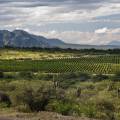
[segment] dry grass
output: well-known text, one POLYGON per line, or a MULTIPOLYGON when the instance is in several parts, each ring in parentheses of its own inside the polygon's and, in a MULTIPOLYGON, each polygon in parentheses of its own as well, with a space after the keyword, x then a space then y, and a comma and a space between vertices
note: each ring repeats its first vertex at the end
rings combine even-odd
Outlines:
MULTIPOLYGON (((2 119, 5 120, 10 120, 8 119, 13 120, 92 120, 94 119, 83 118, 77 117, 67 116, 63 116, 59 114, 50 112, 38 112, 40 113, 25 114, 21 113, 20 115, 20 113, 16 113, 7 115, 7 118, 6 116, 0 117, 0 118, 4 118, 2 119)), ((1 119, 0 119, 1 120, 3 120, 1 119)))
POLYGON ((0 50, 0 59, 31 59, 35 60, 44 59, 52 59, 59 58, 63 57, 61 58, 66 57, 70 57, 73 55, 70 53, 63 53, 57 52, 53 53, 43 52, 39 52, 25 51, 13 50, 9 50, 5 49, 7 50, 0 50))

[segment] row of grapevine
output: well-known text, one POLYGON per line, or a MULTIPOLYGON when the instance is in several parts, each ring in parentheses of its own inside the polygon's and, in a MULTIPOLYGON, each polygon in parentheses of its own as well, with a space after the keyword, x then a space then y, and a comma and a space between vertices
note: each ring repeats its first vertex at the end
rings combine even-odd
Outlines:
POLYGON ((115 72, 120 70, 120 56, 115 56, 116 55, 112 56, 92 56, 88 57, 72 58, 68 58, 48 60, 1 60, 0 63, 0 71, 8 72, 24 71, 32 71, 36 72, 38 71, 50 73, 54 73, 71 72, 77 72, 81 71, 82 72, 95 73, 112 74, 115 72))

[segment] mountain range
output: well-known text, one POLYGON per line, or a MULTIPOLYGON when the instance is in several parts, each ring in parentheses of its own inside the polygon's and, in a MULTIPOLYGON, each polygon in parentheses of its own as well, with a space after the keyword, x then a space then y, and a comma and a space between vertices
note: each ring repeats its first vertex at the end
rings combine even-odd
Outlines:
POLYGON ((22 30, 15 30, 11 32, 7 30, 0 30, 0 47, 8 46, 13 47, 37 47, 47 48, 56 47, 56 46, 65 44, 65 43, 58 39, 48 39, 42 36, 40 36, 34 35, 22 30))
POLYGON ((120 46, 120 40, 114 40, 116 41, 112 41, 107 45, 111 45, 120 46))
POLYGON ((70 44, 66 43, 61 40, 57 39, 49 39, 42 36, 40 36, 34 35, 22 30, 15 30, 11 32, 12 31, 4 30, 0 30, 0 47, 8 46, 11 47, 28 48, 34 47, 43 48, 52 48, 57 47, 67 49, 65 48, 78 49, 89 49, 93 48, 98 49, 109 49, 120 48, 120 42, 118 41, 113 42, 115 41, 113 41, 107 45, 99 45, 101 46, 93 45, 84 45, 74 44, 70 44))

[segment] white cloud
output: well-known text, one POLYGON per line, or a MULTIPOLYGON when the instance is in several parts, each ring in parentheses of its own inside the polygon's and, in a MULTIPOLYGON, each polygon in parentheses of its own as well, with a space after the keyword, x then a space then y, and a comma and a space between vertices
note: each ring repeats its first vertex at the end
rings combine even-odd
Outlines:
POLYGON ((119 35, 118 32, 119 30, 119 34, 120 32, 119 29, 120 31, 119 27, 118 29, 112 29, 108 30, 110 29, 106 30, 109 32, 104 32, 104 34, 100 34, 93 32, 88 32, 72 31, 68 31, 60 32, 53 30, 54 31, 45 32, 47 33, 43 32, 37 33, 37 34, 45 36, 49 38, 58 38, 65 41, 66 42, 70 43, 83 44, 91 44, 100 45, 107 44, 112 41, 116 40, 120 40, 120 34, 119 35))
MULTIPOLYGON (((67 30, 69 31, 64 31, 65 28, 62 29, 62 32, 58 32, 56 31, 61 31, 56 24, 56 30, 48 31, 50 29, 48 29, 41 25, 46 25, 52 23, 60 23, 58 24, 65 23, 70 23, 70 27, 72 22, 76 22, 77 21, 78 23, 82 21, 97 22, 97 17, 107 16, 116 14, 120 15, 120 1, 118 0, 109 0, 111 1, 106 0, 100 1, 102 0, 60 0, 63 2, 61 2, 57 0, 30 0, 26 2, 24 1, 26 0, 18 0, 16 3, 16 0, 8 0, 12 2, 6 2, 2 1, 0 5, 1 10, 0 11, 0 23, 1 29, 14 29, 18 28, 23 29, 28 31, 32 31, 39 34, 39 29, 40 27, 47 30, 44 30, 49 32, 41 32, 42 35, 53 38, 53 37, 62 39, 66 41, 66 42, 84 44, 107 44, 109 41, 116 40, 120 39, 120 28, 111 29, 117 26, 113 24, 110 29, 104 25, 105 21, 107 21, 111 24, 113 20, 116 24, 118 24, 119 26, 120 21, 119 19, 111 20, 110 18, 106 20, 107 19, 103 20, 99 19, 98 24, 101 20, 100 24, 104 24, 100 28, 95 30, 95 32, 86 32, 74 31, 67 30)), ((88 26, 88 31, 90 31, 90 27, 92 29, 93 25, 89 25, 91 26, 88 26)), ((81 24, 81 30, 83 26, 81 24)), ((95 25, 97 26, 96 22, 95 25)), ((49 27, 51 30, 52 28, 49 27)))
MULTIPOLYGON (((53 6, 49 5, 44 6, 40 6, 26 7, 23 5, 30 4, 29 2, 16 2, 16 4, 21 5, 21 4, 25 7, 17 7, 17 5, 15 5, 15 3, 4 4, 6 3, 0 5, 1 9, 0 14, 0 23, 5 24, 6 24, 6 21, 9 24, 19 24, 19 22, 23 25, 28 23, 35 24, 43 23, 56 22, 76 21, 91 20, 91 22, 93 18, 105 15, 110 15, 120 13, 120 3, 108 3, 110 2, 103 3, 99 3, 100 5, 99 7, 98 4, 80 4, 80 2, 77 3, 79 4, 65 4, 53 6), (90 7, 88 6, 92 6, 91 9, 87 9, 90 7), (95 5, 95 10, 94 7, 93 5, 95 5), (6 18, 7 16, 7 20, 6 18)), ((72 3, 74 3, 73 0, 72 3)))
POLYGON ((95 33, 98 34, 102 34, 106 33, 113 34, 119 34, 120 32, 120 28, 110 29, 109 29, 106 27, 103 28, 95 30, 95 33))
POLYGON ((106 27, 104 28, 103 28, 95 30, 95 33, 100 34, 106 33, 108 29, 106 27))
POLYGON ((110 29, 109 28, 108 33, 119 34, 120 34, 120 28, 115 28, 117 29, 110 29))

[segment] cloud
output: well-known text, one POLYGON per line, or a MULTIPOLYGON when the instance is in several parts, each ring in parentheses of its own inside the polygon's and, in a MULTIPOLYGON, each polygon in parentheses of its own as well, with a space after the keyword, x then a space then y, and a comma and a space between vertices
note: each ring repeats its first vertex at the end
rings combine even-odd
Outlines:
POLYGON ((105 34, 100 34, 93 32, 88 32, 72 31, 67 31, 61 32, 53 30, 54 31, 42 32, 33 32, 33 33, 38 35, 42 35, 49 38, 58 38, 68 43, 86 44, 97 45, 101 45, 105 44, 103 45, 107 44, 112 41, 116 40, 120 40, 120 34, 117 33, 120 33, 120 28, 116 28, 118 29, 107 29, 107 32, 103 33, 105 34))
POLYGON ((103 28, 95 30, 95 33, 100 34, 106 33, 108 29, 106 27, 104 28, 103 28))
POLYGON ((119 34, 120 32, 120 28, 113 29, 109 29, 106 27, 103 28, 95 30, 95 33, 98 34, 110 33, 113 34, 119 34))
POLYGON ((31 0, 27 1, 23 0, 2 0, 0 5, 1 9, 0 14, 0 20, 3 21, 3 19, 9 20, 8 21, 9 24, 9 21, 13 21, 13 24, 15 19, 16 19, 22 22, 25 21, 29 22, 30 23, 32 18, 32 23, 35 22, 35 24, 38 24, 38 22, 60 22, 69 21, 90 20, 96 17, 103 15, 110 15, 113 13, 119 13, 120 11, 120 5, 119 3, 115 3, 109 2, 111 3, 105 3, 106 0, 100 1, 102 0, 60 0, 62 1, 54 0, 31 0))
POLYGON ((66 41, 71 43, 96 44, 106 44, 109 40, 119 39, 120 27, 120 0, 66 0, 0 0, 0 24, 1 28, 0 29, 5 29, 12 30, 18 28, 37 33, 41 33, 46 36, 60 38, 66 41))

